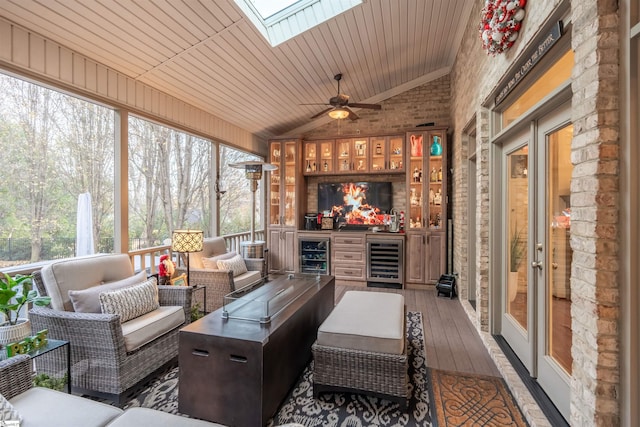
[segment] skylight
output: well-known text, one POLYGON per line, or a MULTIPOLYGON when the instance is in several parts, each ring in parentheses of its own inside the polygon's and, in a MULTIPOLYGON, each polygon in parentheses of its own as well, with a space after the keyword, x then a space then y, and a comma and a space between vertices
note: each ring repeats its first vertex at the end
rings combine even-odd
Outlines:
POLYGON ((364 0, 234 0, 247 17, 271 45, 275 46, 324 22, 362 3, 364 0))
POLYGON ((250 0, 257 11, 261 16, 263 20, 265 20, 278 12, 282 11, 287 8, 297 3, 304 2, 300 0, 250 0))

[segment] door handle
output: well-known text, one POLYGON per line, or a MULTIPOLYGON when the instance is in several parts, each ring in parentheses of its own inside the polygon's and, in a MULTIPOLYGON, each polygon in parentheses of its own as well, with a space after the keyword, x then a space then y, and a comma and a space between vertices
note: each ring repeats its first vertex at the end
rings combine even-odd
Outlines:
POLYGON ((534 261, 531 263, 531 267, 533 268, 537 268, 541 270, 543 269, 542 262, 540 261, 534 261))

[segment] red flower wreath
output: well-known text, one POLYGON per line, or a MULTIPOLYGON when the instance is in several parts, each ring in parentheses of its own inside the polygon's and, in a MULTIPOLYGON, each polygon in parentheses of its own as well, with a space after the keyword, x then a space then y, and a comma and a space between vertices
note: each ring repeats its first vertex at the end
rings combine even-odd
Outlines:
POLYGON ((518 36, 521 25, 521 21, 524 19, 525 13, 524 7, 527 0, 485 0, 485 4, 482 11, 482 16, 480 30, 480 35, 483 47, 490 54, 494 55, 504 52, 513 45, 518 36))

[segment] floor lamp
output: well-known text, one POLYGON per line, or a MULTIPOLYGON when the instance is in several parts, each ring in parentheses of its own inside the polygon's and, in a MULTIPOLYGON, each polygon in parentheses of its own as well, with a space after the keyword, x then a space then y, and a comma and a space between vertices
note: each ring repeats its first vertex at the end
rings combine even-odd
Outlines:
POLYGON ((193 230, 174 230, 172 237, 172 251, 179 253, 186 253, 187 277, 187 284, 192 285, 190 281, 189 254, 192 252, 199 252, 203 250, 203 231, 193 230))
POLYGON ((250 242, 241 242, 242 254, 243 258, 262 258, 264 253, 264 241, 255 241, 255 211, 256 205, 255 194, 258 187, 258 181, 261 180, 263 171, 277 170, 277 166, 268 163, 257 161, 246 161, 228 165, 231 167, 245 170, 245 177, 250 181, 251 199, 251 215, 250 238, 250 242))

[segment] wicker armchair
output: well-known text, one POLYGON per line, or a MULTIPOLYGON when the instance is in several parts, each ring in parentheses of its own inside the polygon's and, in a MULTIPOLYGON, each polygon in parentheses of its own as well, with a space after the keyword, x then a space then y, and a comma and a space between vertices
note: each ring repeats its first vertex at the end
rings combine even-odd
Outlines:
MULTIPOLYGON (((189 277, 190 285, 201 285, 206 287, 206 306, 208 311, 213 311, 223 306, 223 297, 234 290, 247 286, 261 284, 264 279, 265 260, 261 258, 244 258, 248 272, 234 277, 233 272, 229 270, 216 270, 205 268, 203 258, 213 259, 230 254, 227 250, 224 238, 218 237, 205 239, 203 245, 203 251, 189 254, 189 277)), ((176 269, 176 275, 188 272, 182 262, 176 269)))
MULTIPOLYGON (((55 262, 34 273, 34 282, 40 294, 52 296, 51 308, 34 308, 28 313, 34 330, 48 329, 49 338, 69 340, 71 345, 72 383, 74 392, 107 398, 119 403, 126 392, 167 364, 177 360, 178 348, 178 333, 180 328, 190 322, 191 298, 193 289, 189 287, 158 286, 160 311, 179 306, 184 310, 184 316, 173 308, 174 323, 184 322, 166 332, 160 331, 155 339, 128 352, 119 315, 112 314, 75 312, 68 296, 68 288, 80 289, 92 287, 104 282, 110 282, 133 276, 133 269, 127 254, 112 254, 77 258, 55 262)), ((65 360, 46 354, 38 360, 40 368, 53 373, 60 372, 65 360)))

